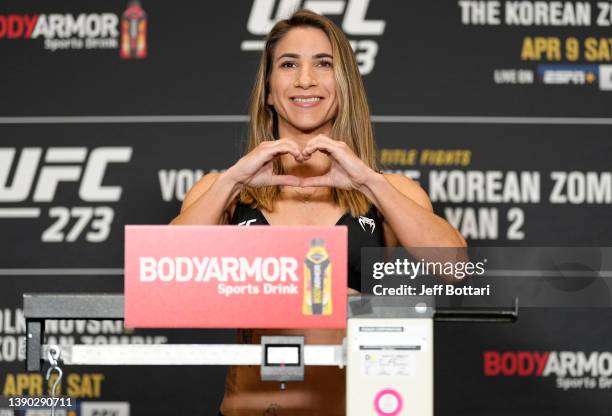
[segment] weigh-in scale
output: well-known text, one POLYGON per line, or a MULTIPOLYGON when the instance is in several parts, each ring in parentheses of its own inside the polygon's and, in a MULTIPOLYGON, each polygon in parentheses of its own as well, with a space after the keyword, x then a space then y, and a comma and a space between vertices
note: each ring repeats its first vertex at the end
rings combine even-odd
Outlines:
MULTIPOLYGON (((348 416, 432 416, 434 411, 434 321, 513 322, 518 318, 518 302, 510 309, 467 309, 435 308, 434 299, 419 297, 347 296, 345 268, 337 266, 347 262, 347 236, 345 227, 126 226, 125 294, 24 294, 23 307, 26 324, 26 371, 41 371, 44 361, 49 362, 53 371, 60 366, 89 365, 135 366, 140 365, 260 365, 262 382, 278 382, 281 389, 286 389, 287 383, 303 381, 305 365, 346 367, 346 407, 348 416), (269 296, 222 297, 218 293, 218 286, 204 280, 191 282, 185 272, 173 281, 166 266, 163 279, 155 279, 152 266, 143 276, 142 265, 161 258, 189 259, 202 254, 264 262, 269 258, 268 275, 277 260, 295 279, 295 262, 303 263, 308 247, 314 240, 326 242, 326 253, 333 262, 334 284, 328 298, 333 300, 334 312, 326 316, 305 315, 302 306, 303 296, 278 295, 272 303, 269 296), (125 320, 126 327, 166 328, 171 327, 193 328, 214 327, 237 328, 289 328, 294 321, 297 328, 347 328, 346 337, 341 345, 305 345, 303 336, 262 336, 260 344, 62 345, 45 345, 45 319, 125 320)), ((269 284, 274 276, 264 275, 261 283, 252 275, 248 284, 269 284)), ((288 278, 279 286, 296 284, 288 278)), ((249 269, 254 273, 254 262, 249 269)))

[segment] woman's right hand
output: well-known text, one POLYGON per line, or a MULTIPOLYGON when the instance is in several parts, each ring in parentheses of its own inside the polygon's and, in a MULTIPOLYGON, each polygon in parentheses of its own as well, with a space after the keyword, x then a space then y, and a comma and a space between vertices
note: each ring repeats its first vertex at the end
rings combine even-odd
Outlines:
POLYGON ((299 146, 293 141, 289 139, 279 139, 272 141, 267 141, 263 142, 250 152, 244 156, 226 171, 226 176, 230 177, 236 184, 240 188, 247 187, 261 187, 277 185, 294 186, 300 186, 300 178, 292 175, 276 175, 273 171, 273 167, 274 159, 284 154, 290 154, 299 162, 303 161, 303 157, 299 146))
POLYGON ((239 191, 246 186, 253 187, 261 187, 277 185, 292 186, 300 186, 301 179, 292 175, 275 175, 273 169, 274 159, 285 154, 291 154, 299 164, 304 160, 300 149, 296 142, 289 139, 279 139, 279 140, 263 142, 225 171, 221 173, 210 173, 206 175, 196 183, 184 198, 180 214, 172 220, 171 224, 218 224, 227 223, 227 219, 231 214, 231 205, 239 191))

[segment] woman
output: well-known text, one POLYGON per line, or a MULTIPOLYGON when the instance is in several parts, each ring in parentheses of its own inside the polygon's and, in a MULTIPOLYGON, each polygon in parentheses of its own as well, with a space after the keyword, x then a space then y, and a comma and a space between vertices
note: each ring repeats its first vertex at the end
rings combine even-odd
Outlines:
MULTIPOLYGON (((349 230, 349 292, 359 289, 360 248, 365 246, 444 247, 465 247, 465 241, 458 232, 443 219, 433 214, 430 201, 419 185, 404 176, 378 173, 376 166, 373 135, 365 92, 353 52, 345 35, 329 19, 306 10, 301 10, 274 26, 267 38, 251 99, 249 142, 247 153, 225 172, 207 174, 186 195, 179 215, 173 220, 173 224, 312 225, 347 225, 349 230)), ((262 383, 259 378, 259 366, 242 366, 229 368, 225 396, 220 411, 226 416, 261 415, 344 415, 344 370, 328 367, 306 367, 305 382, 290 385, 286 391, 280 391, 277 383, 262 383)), ((344 332, 336 330, 311 330, 305 332, 305 342, 315 344, 341 344, 344 332)), ((245 342, 258 342, 264 330, 240 331, 245 342)), ((283 330, 285 334, 304 334, 304 330, 283 330)))

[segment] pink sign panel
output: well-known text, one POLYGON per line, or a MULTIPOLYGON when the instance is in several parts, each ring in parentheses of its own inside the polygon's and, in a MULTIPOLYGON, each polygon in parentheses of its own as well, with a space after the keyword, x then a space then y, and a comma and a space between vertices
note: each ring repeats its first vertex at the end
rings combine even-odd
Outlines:
POLYGON ((214 226, 134 226, 125 226, 125 327, 132 328, 341 328, 346 327, 347 275, 347 229, 343 226, 326 227, 214 226))

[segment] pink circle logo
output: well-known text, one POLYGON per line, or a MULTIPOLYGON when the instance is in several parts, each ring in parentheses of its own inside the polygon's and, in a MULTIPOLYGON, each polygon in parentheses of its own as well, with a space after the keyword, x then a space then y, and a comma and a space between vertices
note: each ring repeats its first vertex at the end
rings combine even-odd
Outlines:
POLYGON ((396 390, 389 388, 379 391, 376 395, 374 401, 374 405, 375 409, 379 416, 395 416, 399 414, 403 407, 403 401, 401 395, 396 390))

